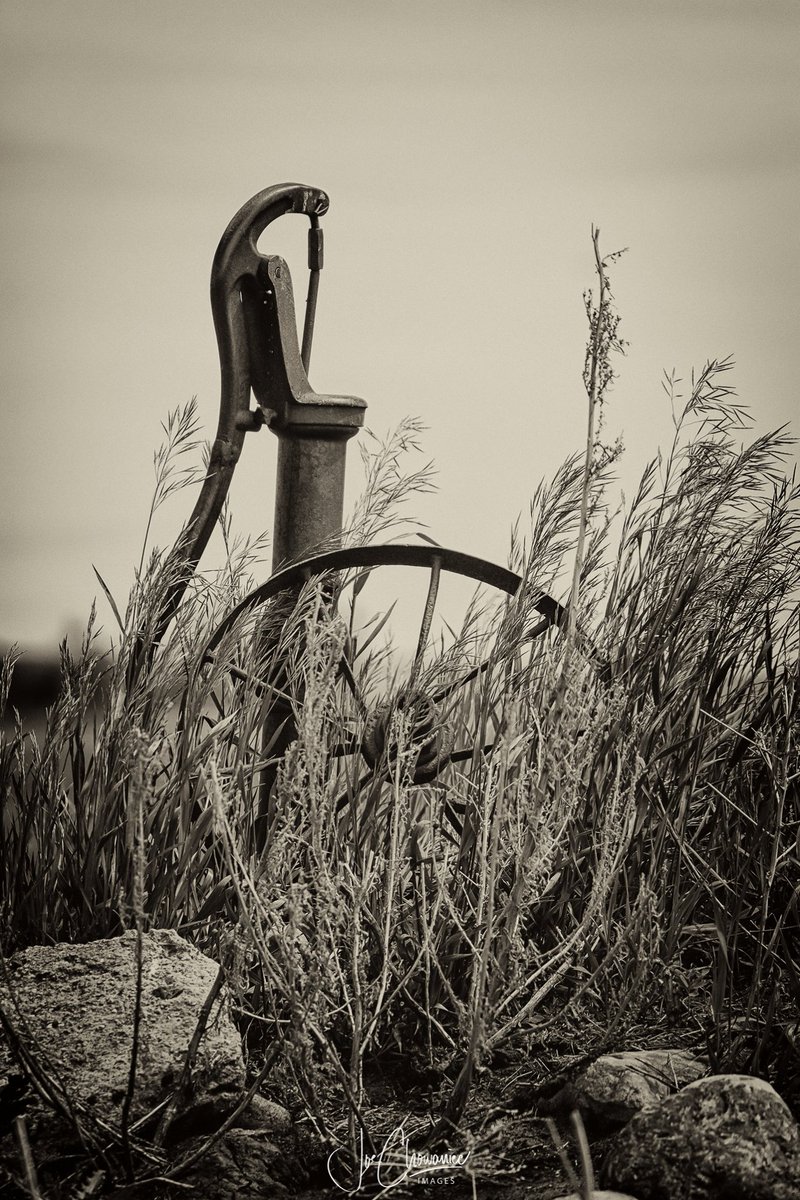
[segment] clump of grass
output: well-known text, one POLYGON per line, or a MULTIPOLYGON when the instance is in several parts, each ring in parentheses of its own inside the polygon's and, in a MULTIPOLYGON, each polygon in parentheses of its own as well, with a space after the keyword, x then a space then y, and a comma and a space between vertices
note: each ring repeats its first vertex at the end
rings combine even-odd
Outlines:
MULTIPOLYGON (((740 1063, 745 1042, 751 1068, 768 1070, 768 1029, 800 986, 798 943, 798 484, 783 474, 789 438, 783 429, 739 445, 747 420, 728 385, 729 361, 707 363, 682 402, 677 379, 666 382, 675 420, 673 445, 645 468, 638 491, 618 527, 608 518, 606 498, 618 447, 604 447, 600 435, 614 352, 622 348, 608 273, 594 232, 597 296, 587 295, 587 444, 533 498, 529 533, 513 535, 509 561, 523 579, 516 597, 477 596, 460 629, 433 639, 414 667, 414 689, 441 697, 434 733, 464 751, 431 780, 414 781, 421 748, 411 706, 396 703, 408 669, 392 664, 380 614, 357 619, 368 576, 358 571, 309 581, 298 595, 249 612, 206 660, 209 635, 246 591, 264 542, 237 542, 225 513, 226 567, 195 580, 168 635, 161 638, 160 613, 175 584, 170 556, 144 551, 114 652, 97 656, 93 620, 79 656, 63 651, 63 687, 40 744, 17 725, 0 743, 4 838, 0 846, 4 953, 40 941, 87 940, 149 925, 175 927, 225 963, 253 1054, 279 1046, 283 1072, 326 1137, 355 1149, 362 1135, 370 1145, 369 1074, 377 1059, 400 1055, 455 1076, 428 1138, 444 1137, 459 1122, 472 1080, 502 1045, 559 1022, 580 1023, 597 1045, 619 1042, 642 1008, 706 1033, 717 1065, 740 1063), (376 710, 383 711, 389 751, 369 769, 346 749, 360 746, 376 710), (540 596, 563 587, 566 606, 552 624, 536 610, 540 596), (275 781, 265 806, 264 775, 275 781)), ((366 458, 366 490, 346 533, 350 545, 400 531, 406 501, 431 487, 431 468, 415 466, 420 426, 410 421, 366 458)), ((193 413, 186 409, 167 424, 167 450, 156 459, 158 499, 183 477, 170 465, 194 440, 193 413)), ((0 672, 1 697, 14 664, 9 658, 0 672)))

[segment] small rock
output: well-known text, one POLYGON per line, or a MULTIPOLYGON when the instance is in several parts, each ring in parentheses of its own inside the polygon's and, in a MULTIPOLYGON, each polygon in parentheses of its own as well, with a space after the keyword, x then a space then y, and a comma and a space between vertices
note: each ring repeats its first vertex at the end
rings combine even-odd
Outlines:
POLYGON ((752 1076, 720 1075, 693 1082, 649 1111, 640 1112, 615 1138, 601 1174, 604 1186, 631 1189, 640 1200, 755 1200, 797 1200, 800 1195, 800 1133, 788 1107, 769 1084, 752 1076))
MULTIPOLYGON (((168 1144, 173 1145, 188 1139, 209 1135, 217 1131, 241 1101, 242 1095, 238 1093, 218 1092, 211 1097, 195 1100, 187 1110, 177 1115, 169 1127, 168 1144)), ((293 1131, 293 1123, 290 1113, 282 1106, 259 1095, 254 1095, 247 1106, 236 1118, 233 1124, 233 1128, 276 1134, 285 1134, 293 1131)))
POLYGON ((293 1127, 292 1119, 288 1110, 278 1103, 256 1094, 236 1120, 235 1125, 239 1129, 258 1130, 273 1132, 287 1132, 293 1127))
POLYGON ((575 1108, 579 1111, 588 1127, 596 1131, 610 1132, 623 1126, 636 1114, 651 1108, 683 1086, 701 1077, 707 1069, 706 1064, 685 1051, 678 1050, 651 1050, 606 1054, 599 1057, 582 1072, 545 1100, 540 1100, 537 1106, 540 1113, 566 1115, 575 1108))
MULTIPOLYGON (((284 1162, 279 1148, 258 1132, 240 1129, 228 1129, 187 1173, 181 1176, 181 1182, 192 1186, 191 1196, 199 1200, 262 1200, 266 1197, 288 1195, 289 1189, 281 1179, 289 1165, 284 1162)), ((188 1154, 201 1146, 203 1141, 183 1143, 182 1151, 188 1154)))
MULTIPOLYGON (((7 969, 12 991, 0 980, 0 1004, 24 1041, 35 1040, 30 1049, 46 1072, 56 1073, 70 1098, 88 1106, 96 1116, 118 1127, 128 1085, 132 1046, 136 969, 136 934, 130 931, 121 937, 89 943, 31 947, 10 957, 7 969)), ((131 1113, 132 1120, 143 1115, 167 1096, 179 1078, 200 1011, 218 973, 218 965, 172 931, 161 930, 144 934, 143 983, 136 1080, 131 1113)), ((200 1097, 241 1094, 245 1078, 240 1036, 228 1014, 225 1001, 216 1002, 199 1048, 194 1073, 195 1093, 200 1097)), ((0 1036, 0 1075, 17 1069, 10 1045, 0 1036)))

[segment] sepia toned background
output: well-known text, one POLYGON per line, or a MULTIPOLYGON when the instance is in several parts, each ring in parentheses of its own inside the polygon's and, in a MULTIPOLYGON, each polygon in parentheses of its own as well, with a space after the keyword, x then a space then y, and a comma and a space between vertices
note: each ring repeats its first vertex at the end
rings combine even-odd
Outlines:
MULTIPOLYGON (((417 510, 441 543, 504 561, 511 526, 541 479, 582 442, 583 288, 592 283, 591 225, 600 225, 604 251, 630 247, 611 275, 629 349, 612 396, 605 433, 626 441, 618 488, 627 490, 671 427, 661 372, 675 368, 685 379, 709 357, 736 356, 735 384, 761 430, 793 419, 797 409, 799 108, 797 96, 800 9, 794 0, 590 0, 343 2, 56 0, 3 0, 0 7, 2 269, 0 639, 42 652, 83 622, 97 587, 94 563, 122 605, 140 552, 152 486, 152 458, 167 412, 195 396, 206 436, 213 436, 218 406, 218 369, 208 297, 208 274, 217 239, 240 204, 268 184, 292 180, 324 188, 332 197, 311 378, 317 390, 365 397, 370 428, 382 434, 408 414, 425 419, 424 451, 437 462, 439 490, 417 510)), ((276 441, 265 431, 248 439, 231 495, 237 527, 255 532, 271 526, 276 441)), ((287 219, 271 229, 264 249, 288 255, 302 297, 305 224, 287 219)), ((157 540, 170 544, 194 500, 186 493, 158 515, 157 540)), ((101 596, 100 621, 113 624, 101 596)))

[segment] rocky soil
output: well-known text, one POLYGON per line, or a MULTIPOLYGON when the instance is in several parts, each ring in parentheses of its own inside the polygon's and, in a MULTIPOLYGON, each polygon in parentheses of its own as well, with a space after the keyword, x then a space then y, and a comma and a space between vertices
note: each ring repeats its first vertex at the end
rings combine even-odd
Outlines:
MULTIPOLYGON (((574 1053, 576 1048, 528 1044, 503 1052, 474 1081, 458 1134, 432 1133, 453 1087, 454 1075, 400 1054, 371 1066, 364 1113, 375 1144, 364 1143, 355 1169, 321 1140, 276 1071, 249 1097, 241 1039, 230 1015, 216 965, 171 931, 145 935, 141 968, 141 1005, 135 1006, 138 965, 134 935, 78 946, 35 947, 11 958, 0 989, 4 1031, 0 1040, 0 1195, 11 1200, 30 1195, 34 1168, 45 1200, 74 1200, 103 1195, 126 1199, 193 1195, 202 1200, 260 1200, 273 1195, 313 1200, 344 1195, 354 1185, 364 1197, 383 1192, 391 1197, 445 1195, 452 1200, 555 1200, 576 1194, 581 1130, 588 1139, 599 1200, 615 1196, 637 1200, 800 1200, 800 1138, 793 1112, 768 1083, 748 1075, 712 1075, 707 1060, 686 1046, 653 1044, 593 1057, 574 1053), (144 1184, 111 1184, 125 1176, 126 1158, 144 1184), (134 1036, 138 1046, 136 1073, 129 1071, 134 1036)), ((346 1141, 346 1122, 332 1103, 328 1124, 346 1141)))

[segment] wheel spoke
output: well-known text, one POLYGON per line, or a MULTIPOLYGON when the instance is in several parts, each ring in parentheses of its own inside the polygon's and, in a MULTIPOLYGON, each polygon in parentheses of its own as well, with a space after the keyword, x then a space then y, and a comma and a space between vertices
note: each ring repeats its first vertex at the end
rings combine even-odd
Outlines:
MULTIPOLYGON (((476 752, 474 747, 455 751, 449 755, 449 762, 461 762, 469 760, 476 752)), ((481 756, 491 753, 495 747, 495 743, 490 743, 482 746, 478 752, 481 756)))
MULTIPOLYGON (((488 669, 493 661, 490 657, 482 662, 460 678, 446 686, 433 696, 434 703, 438 704, 447 699, 455 692, 459 690, 488 669)), ((554 622, 549 619, 545 619, 524 633, 520 639, 520 645, 532 640, 545 633, 551 628, 554 622)))
POLYGON ((429 637, 437 600, 441 573, 442 562, 441 557, 435 556, 432 561, 428 590, 420 628, 416 652, 410 675, 408 686, 408 691, 412 691, 420 670, 422 661, 429 637))
POLYGON ((438 692, 434 694, 433 698, 434 704, 439 704, 446 700, 455 692, 459 690, 488 669, 492 660, 488 659, 472 669, 462 677, 449 684, 438 692))
MULTIPOLYGON (((279 687, 260 676, 244 670, 229 663, 225 669, 226 673, 239 682, 251 684, 256 695, 260 695, 266 692, 271 692, 275 698, 289 702, 291 698, 286 690, 279 687)), ((206 653, 200 666, 213 665, 216 661, 216 656, 211 653, 206 653)))

